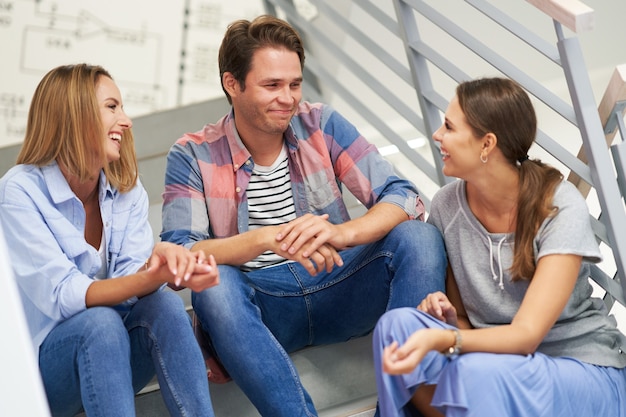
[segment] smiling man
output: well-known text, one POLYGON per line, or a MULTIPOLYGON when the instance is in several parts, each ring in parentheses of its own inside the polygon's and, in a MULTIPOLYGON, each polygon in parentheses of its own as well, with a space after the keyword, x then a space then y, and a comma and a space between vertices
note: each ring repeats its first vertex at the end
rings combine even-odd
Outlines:
POLYGON ((392 165, 340 114, 325 104, 302 102, 304 51, 299 34, 286 22, 271 16, 261 16, 252 21, 238 20, 228 27, 218 55, 222 87, 233 109, 215 124, 208 124, 199 132, 186 134, 175 143, 168 154, 165 183, 162 239, 214 255, 220 269, 220 286, 192 294, 193 308, 226 369, 263 416, 316 416, 312 400, 302 385, 288 353, 307 346, 340 342, 369 333, 385 310, 406 306, 414 307, 430 292, 443 290, 446 260, 440 232, 424 222, 424 207, 415 185, 395 174, 392 165), (341 194, 343 185, 369 210, 362 216, 351 220, 341 194))

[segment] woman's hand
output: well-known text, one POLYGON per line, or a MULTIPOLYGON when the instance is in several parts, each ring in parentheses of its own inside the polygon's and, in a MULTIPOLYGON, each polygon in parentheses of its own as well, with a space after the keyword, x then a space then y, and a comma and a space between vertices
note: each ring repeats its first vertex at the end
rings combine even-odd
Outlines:
POLYGON ((188 280, 184 281, 183 285, 195 292, 201 291, 219 284, 219 271, 217 267, 216 261, 213 255, 209 255, 208 259, 206 259, 203 251, 192 252, 197 255, 194 271, 188 280))
POLYGON ((384 348, 382 356, 382 361, 383 371, 393 375, 406 374, 412 372, 415 368, 421 362, 424 357, 431 349, 431 345, 428 340, 431 329, 423 329, 417 331, 410 336, 401 347, 395 340, 391 345, 384 348))
POLYGON ((433 350, 440 352, 447 348, 450 342, 450 337, 454 337, 449 329, 422 329, 413 333, 401 347, 395 341, 390 345, 384 348, 382 358, 383 371, 389 374, 395 375, 411 373, 421 362, 427 353, 433 350))
POLYGON ((211 255, 207 261, 203 251, 192 252, 182 246, 166 242, 160 242, 155 245, 152 254, 147 263, 147 272, 153 273, 162 281, 177 287, 183 285, 195 291, 199 291, 215 285, 219 282, 219 276, 215 259, 211 255))
POLYGON ((427 295, 417 307, 418 310, 425 312, 438 319, 453 326, 457 326, 458 318, 456 309, 445 294, 441 292, 435 292, 427 295))

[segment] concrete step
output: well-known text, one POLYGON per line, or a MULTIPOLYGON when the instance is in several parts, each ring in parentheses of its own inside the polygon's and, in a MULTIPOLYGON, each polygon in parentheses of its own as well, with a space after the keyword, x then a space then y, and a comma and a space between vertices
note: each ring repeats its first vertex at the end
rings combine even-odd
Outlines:
MULTIPOLYGON (((320 417, 373 417, 376 403, 376 391, 371 350, 371 337, 367 336, 343 343, 331 345, 306 348, 291 355, 293 361, 300 374, 302 382, 314 401, 320 417)), ((216 416, 223 417, 257 417, 261 416, 234 382, 224 384, 210 384, 210 390, 216 416)), ((155 381, 147 387, 138 395, 136 400, 138 417, 150 417, 167 416, 168 414, 158 389, 158 385, 155 381)))

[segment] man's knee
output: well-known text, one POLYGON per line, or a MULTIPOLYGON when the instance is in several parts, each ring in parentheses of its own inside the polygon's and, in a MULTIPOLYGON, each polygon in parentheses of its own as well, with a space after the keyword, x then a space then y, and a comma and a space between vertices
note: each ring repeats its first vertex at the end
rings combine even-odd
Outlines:
POLYGON ((218 315, 226 319, 232 309, 240 309, 245 300, 247 295, 251 290, 245 279, 245 275, 236 267, 224 265, 219 265, 220 281, 219 285, 197 292, 192 292, 192 306, 201 319, 206 315, 214 316, 218 315))
POLYGON ((400 250, 406 250, 416 254, 425 251, 432 253, 444 253, 444 243, 441 234, 437 228, 431 224, 419 221, 409 220, 401 223, 394 227, 387 236, 387 239, 396 242, 400 250))

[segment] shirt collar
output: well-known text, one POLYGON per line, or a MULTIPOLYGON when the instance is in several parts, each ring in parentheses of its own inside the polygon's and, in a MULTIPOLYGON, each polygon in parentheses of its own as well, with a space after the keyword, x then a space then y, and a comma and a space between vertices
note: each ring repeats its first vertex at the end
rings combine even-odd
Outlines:
MULTIPOLYGON (((231 158, 233 162, 234 172, 244 165, 246 161, 251 160, 251 156, 241 139, 236 128, 234 110, 232 107, 225 120, 226 132, 227 137, 231 154, 231 158)), ((292 152, 299 148, 299 144, 293 128, 291 122, 288 127, 283 136, 288 146, 289 151, 292 152)))
MULTIPOLYGON (((55 160, 49 164, 42 167, 41 170, 49 192, 55 204, 59 204, 70 200, 76 198, 67 181, 55 160)), ((102 202, 106 196, 113 196, 116 192, 107 180, 103 170, 101 170, 99 177, 99 201, 102 202)))

